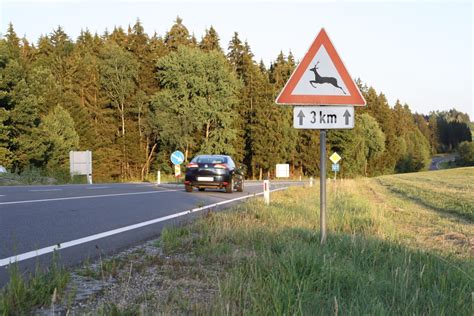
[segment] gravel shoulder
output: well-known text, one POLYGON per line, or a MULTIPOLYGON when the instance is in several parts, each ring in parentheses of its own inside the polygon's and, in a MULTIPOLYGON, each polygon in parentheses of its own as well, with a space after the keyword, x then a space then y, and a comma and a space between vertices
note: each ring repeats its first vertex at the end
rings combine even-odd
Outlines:
POLYGON ((71 273, 71 281, 60 302, 45 308, 38 309, 34 314, 43 315, 89 315, 122 313, 127 314, 161 314, 204 313, 218 290, 218 279, 225 274, 223 267, 216 263, 203 260, 191 253, 187 254, 165 254, 160 246, 159 238, 129 249, 112 256, 100 259, 92 263, 87 262, 81 267, 74 269, 71 273))

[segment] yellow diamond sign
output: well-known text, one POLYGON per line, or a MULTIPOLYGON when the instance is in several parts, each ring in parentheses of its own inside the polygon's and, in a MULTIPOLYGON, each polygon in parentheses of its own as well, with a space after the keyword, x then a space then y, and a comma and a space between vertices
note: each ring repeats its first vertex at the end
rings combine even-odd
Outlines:
POLYGON ((336 153, 338 152, 334 152, 329 158, 334 164, 337 164, 341 159, 341 157, 336 153))

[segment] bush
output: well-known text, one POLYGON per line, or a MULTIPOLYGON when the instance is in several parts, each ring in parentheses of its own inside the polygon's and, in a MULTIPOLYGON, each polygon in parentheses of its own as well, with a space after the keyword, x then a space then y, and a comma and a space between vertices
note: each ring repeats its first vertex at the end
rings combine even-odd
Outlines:
POLYGON ((456 161, 457 165, 462 166, 474 166, 474 143, 472 142, 465 141, 461 143, 460 143, 458 147, 458 151, 459 157, 456 161))

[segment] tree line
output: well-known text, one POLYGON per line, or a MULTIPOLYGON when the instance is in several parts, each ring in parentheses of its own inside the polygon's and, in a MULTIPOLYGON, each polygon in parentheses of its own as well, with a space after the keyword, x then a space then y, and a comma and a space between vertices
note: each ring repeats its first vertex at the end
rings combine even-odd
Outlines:
MULTIPOLYGON (((187 162, 198 153, 229 154, 246 166, 248 177, 261 178, 266 172, 273 173, 276 163, 290 163, 293 175, 316 175, 319 171, 319 132, 312 130, 297 130, 292 127, 292 107, 274 105, 275 98, 286 82, 297 64, 292 54, 279 53, 269 67, 255 60, 248 42, 241 40, 236 31, 224 52, 218 34, 211 26, 198 41, 178 18, 164 36, 146 34, 139 20, 125 31, 121 26, 99 36, 84 29, 74 42, 60 26, 50 34, 41 36, 36 45, 18 37, 11 23, 0 45, 0 164, 19 174, 30 168, 38 168, 47 173, 68 170, 69 150, 92 150, 94 177, 98 180, 113 180, 146 179, 150 173, 159 170, 171 173, 170 153, 176 150, 184 151, 187 162)), ((367 108, 357 108, 355 129, 347 131, 329 131, 328 136, 329 155, 335 150, 342 156, 341 171, 343 176, 374 175, 422 170, 428 165, 432 153, 454 150, 462 141, 472 141, 468 115, 454 110, 447 112, 433 112, 428 115, 413 114, 408 105, 398 101, 392 108, 383 94, 356 80, 367 102, 367 108)))

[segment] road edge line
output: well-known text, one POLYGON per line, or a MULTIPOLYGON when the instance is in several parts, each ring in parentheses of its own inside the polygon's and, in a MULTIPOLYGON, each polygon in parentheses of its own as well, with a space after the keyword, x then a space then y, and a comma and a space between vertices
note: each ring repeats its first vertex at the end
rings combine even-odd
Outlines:
MULTIPOLYGON (((0 267, 8 266, 8 265, 33 258, 56 251, 68 248, 96 240, 132 230, 161 222, 201 211, 215 207, 238 201, 258 196, 264 193, 260 192, 236 198, 215 203, 201 207, 188 210, 173 214, 147 221, 119 228, 96 234, 54 245, 46 247, 36 250, 1 259, 0 260, 0 267)), ((271 190, 270 192, 274 192, 288 189, 288 187, 284 187, 271 190)), ((157 191, 161 193, 166 191, 157 191)))

